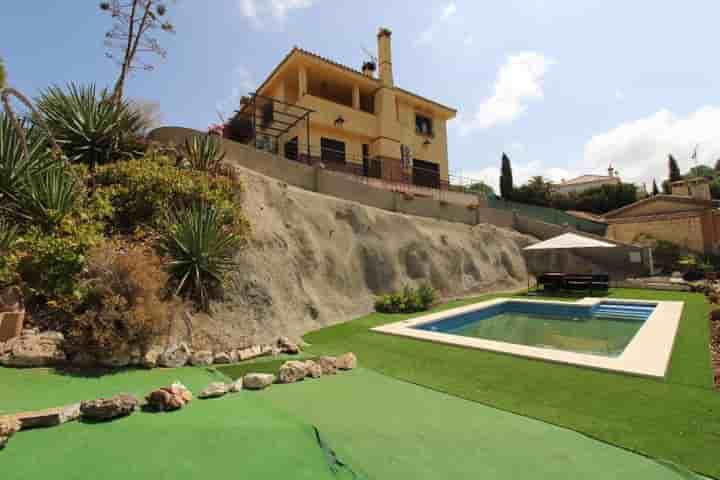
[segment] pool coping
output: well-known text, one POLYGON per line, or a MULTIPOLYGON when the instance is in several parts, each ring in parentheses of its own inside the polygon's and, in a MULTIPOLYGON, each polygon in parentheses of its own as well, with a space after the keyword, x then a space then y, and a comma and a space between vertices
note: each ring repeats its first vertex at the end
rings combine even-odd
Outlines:
POLYGON ((371 331, 457 346, 478 349, 565 364, 642 376, 664 378, 668 369, 676 335, 685 302, 588 297, 572 302, 510 298, 502 297, 440 312, 375 327, 371 331), (591 306, 604 301, 626 303, 656 304, 656 308, 644 323, 619 357, 609 357, 529 346, 417 329, 413 327, 500 304, 508 301, 519 302, 591 306))

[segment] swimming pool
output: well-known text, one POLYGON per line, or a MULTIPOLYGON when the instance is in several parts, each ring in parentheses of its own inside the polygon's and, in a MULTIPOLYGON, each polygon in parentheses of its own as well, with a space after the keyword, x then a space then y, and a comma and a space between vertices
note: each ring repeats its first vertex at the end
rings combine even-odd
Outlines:
POLYGON ((633 304, 605 301, 592 306, 586 305, 539 303, 508 301, 494 306, 413 327, 417 329, 538 347, 549 348, 608 356, 619 356, 655 309, 656 303, 633 304))
POLYGON ((683 302, 624 300, 589 298, 570 302, 500 298, 492 300, 376 327, 372 331, 442 343, 589 367, 664 378, 667 369, 683 307, 683 302))

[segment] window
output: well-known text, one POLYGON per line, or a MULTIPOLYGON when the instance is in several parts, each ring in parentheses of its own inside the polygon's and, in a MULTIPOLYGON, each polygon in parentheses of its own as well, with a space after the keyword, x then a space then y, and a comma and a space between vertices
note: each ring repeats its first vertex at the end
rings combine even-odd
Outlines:
POLYGON ((416 128, 416 132, 423 135, 434 136, 433 129, 433 123, 431 118, 425 116, 420 114, 415 115, 416 128))
POLYGON ((321 160, 325 162, 345 162, 345 143, 341 141, 331 139, 322 137, 321 140, 321 160))
POLYGON ((414 185, 422 186, 432 188, 440 188, 440 182, 439 165, 433 162, 414 159, 412 168, 413 172, 412 181, 414 185))
POLYGON ((285 143, 284 152, 286 158, 292 160, 298 160, 298 137, 295 137, 289 141, 285 143))

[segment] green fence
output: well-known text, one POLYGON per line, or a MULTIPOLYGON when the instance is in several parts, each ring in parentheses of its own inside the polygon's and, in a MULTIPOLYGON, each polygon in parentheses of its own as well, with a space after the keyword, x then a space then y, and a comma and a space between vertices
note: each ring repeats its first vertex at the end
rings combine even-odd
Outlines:
POLYGON ((548 223, 559 225, 568 225, 580 231, 594 234, 604 236, 607 228, 605 224, 600 223, 578 218, 563 211, 551 208, 532 205, 508 201, 498 197, 488 197, 488 206, 493 208, 514 211, 521 215, 548 223))

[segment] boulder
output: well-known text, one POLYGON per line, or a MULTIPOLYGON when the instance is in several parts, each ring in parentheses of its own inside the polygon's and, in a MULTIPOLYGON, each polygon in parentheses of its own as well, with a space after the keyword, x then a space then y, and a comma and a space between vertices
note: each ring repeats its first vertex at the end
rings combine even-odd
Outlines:
POLYGON ((243 378, 242 382, 243 388, 251 390, 260 390, 265 388, 271 385, 275 380, 275 375, 271 374, 257 373, 247 373, 243 378))
POLYGON ((157 366, 159 358, 163 351, 159 346, 153 346, 146 351, 142 356, 141 365, 146 368, 154 368, 157 366))
POLYGON ((217 364, 227 364, 231 363, 231 355, 226 352, 219 352, 215 354, 214 359, 214 363, 217 364))
POLYGON ((221 397, 228 393, 228 385, 222 382, 213 382, 201 392, 198 396, 198 398, 204 399, 221 397))
POLYGON ((307 370, 304 362, 298 361, 287 361, 279 368, 278 379, 279 383, 294 383, 305 378, 307 375, 307 370))
POLYGON ((357 359, 353 352, 348 352, 336 358, 336 367, 341 370, 351 370, 357 367, 357 359))
POLYGON ((7 366, 16 367, 32 367, 56 365, 64 362, 66 358, 62 349, 63 335, 58 332, 47 332, 39 333, 35 330, 25 330, 20 336, 10 339, 4 346, 5 353, 2 358, 2 363, 7 366))
POLYGON ((110 398, 104 398, 81 402, 80 407, 80 412, 83 419, 93 421, 105 421, 120 417, 129 415, 135 411, 139 404, 138 400, 134 395, 128 394, 121 394, 110 398))
POLYGON ((149 393, 145 398, 146 399, 148 408, 157 411, 170 411, 179 409, 192 400, 192 394, 189 389, 179 382, 176 382, 167 387, 162 387, 149 393))
POLYGON ((277 346, 283 353, 292 354, 299 354, 300 350, 299 346, 295 343, 291 342, 287 337, 279 337, 277 341, 277 346))
POLYGON ((242 378, 240 378, 228 385, 228 392, 232 393, 236 393, 241 391, 243 387, 243 382, 242 378))
POLYGON ((171 368, 176 368, 181 367, 187 364, 191 353, 189 348, 185 342, 177 345, 173 345, 164 351, 158 358, 158 364, 161 366, 171 368))
POLYGON ((80 416, 80 403, 65 406, 43 410, 18 413, 13 416, 20 422, 21 429, 50 427, 60 425, 70 421, 77 420, 80 416))
POLYGON ((108 353, 104 355, 98 359, 98 364, 104 367, 115 368, 121 368, 130 365, 131 361, 131 355, 129 351, 122 351, 120 352, 116 352, 108 353))
POLYGON ((16 432, 20 430, 21 426, 20 422, 13 416, 2 416, 0 419, 0 449, 4 448, 10 439, 16 432))
POLYGON ((190 364, 194 366, 207 366, 212 365, 214 357, 212 352, 207 350, 198 350, 200 351, 195 351, 192 355, 190 359, 190 364))
POLYGON ((322 376, 323 371, 321 366, 317 362, 310 360, 305 361, 306 377, 314 378, 318 378, 322 376))
POLYGON ((317 363, 320 365, 323 375, 332 375, 336 374, 337 367, 336 364, 336 358, 332 356, 322 356, 317 359, 317 363))

